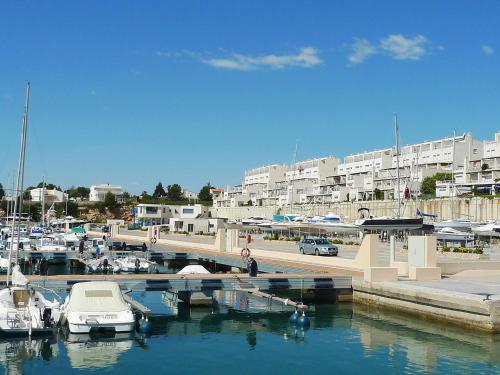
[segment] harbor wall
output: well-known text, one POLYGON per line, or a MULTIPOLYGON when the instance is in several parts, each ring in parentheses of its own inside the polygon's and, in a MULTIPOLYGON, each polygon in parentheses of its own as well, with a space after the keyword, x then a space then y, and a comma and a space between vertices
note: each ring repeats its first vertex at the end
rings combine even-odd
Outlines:
MULTIPOLYGON (((247 218, 253 216, 262 216, 270 219, 277 214, 293 214, 310 216, 323 215, 329 212, 333 212, 352 222, 358 217, 357 210, 362 207, 369 208, 373 216, 394 216, 396 212, 395 202, 391 200, 383 201, 365 201, 307 205, 297 205, 281 208, 274 206, 267 207, 253 206, 231 207, 210 207, 212 217, 232 219, 247 218)), ((401 210, 403 216, 414 216, 418 208, 421 212, 438 215, 438 220, 447 220, 452 218, 452 204, 455 218, 466 218, 476 221, 482 222, 490 220, 498 220, 500 216, 500 198, 457 198, 453 200, 448 198, 444 199, 419 200, 418 204, 414 201, 407 201, 401 210)))

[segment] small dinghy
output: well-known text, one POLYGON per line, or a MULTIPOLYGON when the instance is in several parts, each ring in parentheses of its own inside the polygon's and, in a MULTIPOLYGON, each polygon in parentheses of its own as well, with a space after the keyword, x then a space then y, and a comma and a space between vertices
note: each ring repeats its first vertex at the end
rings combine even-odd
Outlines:
POLYGON ((115 259, 115 262, 121 272, 132 272, 139 273, 148 272, 157 265, 156 263, 148 260, 144 258, 142 258, 135 256, 125 256, 127 257, 119 258, 115 259))
POLYGON ((0 331, 5 334, 28 335, 43 334, 52 333, 59 321, 60 317, 60 305, 58 301, 50 302, 39 292, 28 286, 28 281, 17 265, 13 267, 12 274, 11 285, 0 291, 0 331))
POLYGON ((116 332, 128 332, 133 330, 135 326, 135 319, 130 305, 126 303, 118 284, 114 282, 102 281, 97 281, 93 282, 84 282, 74 284, 69 295, 62 307, 62 311, 71 333, 88 333, 92 330, 113 330, 116 332))

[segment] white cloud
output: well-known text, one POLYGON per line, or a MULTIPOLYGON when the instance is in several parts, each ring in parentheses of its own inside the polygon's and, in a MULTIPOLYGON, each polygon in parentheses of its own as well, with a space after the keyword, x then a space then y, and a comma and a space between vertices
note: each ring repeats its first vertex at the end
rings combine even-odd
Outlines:
POLYGON ((289 67, 298 67, 309 68, 323 63, 322 59, 318 56, 320 51, 312 47, 305 47, 300 49, 299 54, 280 55, 272 54, 254 57, 252 56, 240 54, 232 54, 230 58, 225 58, 203 59, 202 62, 216 68, 234 70, 242 70, 246 71, 261 68, 269 68, 279 70, 289 67))
POLYGON ((486 45, 482 45, 484 46, 481 46, 481 48, 484 54, 489 55, 493 54, 496 51, 491 47, 486 45))
POLYGON ((364 39, 355 39, 354 43, 351 46, 351 52, 348 57, 349 61, 353 64, 361 63, 365 60, 370 56, 378 52, 376 46, 372 45, 368 40, 364 39))
POLYGON ((395 59, 400 60, 419 60, 426 52, 426 48, 428 44, 427 38, 421 35, 418 35, 413 38, 406 37, 400 34, 393 34, 380 41, 380 48, 386 52, 395 59))

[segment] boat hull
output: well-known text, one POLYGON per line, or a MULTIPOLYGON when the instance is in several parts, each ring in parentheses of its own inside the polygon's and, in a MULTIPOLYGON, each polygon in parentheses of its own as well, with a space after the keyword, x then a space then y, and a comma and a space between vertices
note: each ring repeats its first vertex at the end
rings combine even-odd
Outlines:
POLYGON ((392 219, 376 218, 371 219, 367 219, 360 223, 359 227, 364 230, 412 230, 421 229, 423 226, 423 219, 416 218, 404 219, 392 219))
POLYGON ((89 333, 94 330, 113 330, 116 332, 130 332, 134 330, 135 326, 135 320, 134 322, 120 323, 88 324, 89 323, 81 324, 68 323, 68 328, 71 333, 89 333))

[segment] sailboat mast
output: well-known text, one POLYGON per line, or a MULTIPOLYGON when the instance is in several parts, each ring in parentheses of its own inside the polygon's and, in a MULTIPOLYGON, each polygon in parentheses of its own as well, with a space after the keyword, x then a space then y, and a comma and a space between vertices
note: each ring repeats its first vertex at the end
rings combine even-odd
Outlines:
POLYGON ((27 138, 28 120, 29 110, 30 88, 30 84, 28 80, 26 90, 26 95, 25 110, 23 122, 23 141, 21 149, 21 169, 19 174, 20 178, 19 193, 19 214, 18 229, 17 240, 18 246, 16 254, 16 260, 17 262, 19 252, 20 232, 21 217, 23 208, 24 179, 24 175, 25 159, 27 138))
MULTIPOLYGON (((18 172, 16 182, 15 193, 14 198, 13 217, 11 231, 11 242, 10 246, 8 267, 7 274, 7 286, 9 283, 9 277, 11 273, 12 255, 14 244, 14 234, 16 226, 16 220, 20 221, 20 214, 22 207, 22 183, 24 172, 24 165, 25 149, 28 123, 27 122, 27 110, 29 103, 30 84, 27 81, 27 93, 25 113, 23 118, 23 122, 21 136, 21 144, 19 157, 18 172)), ((20 232, 20 228, 18 224, 17 243, 17 250, 19 251, 20 232)))
POLYGON ((454 130, 453 134, 452 153, 451 174, 451 220, 454 220, 455 218, 454 198, 455 192, 454 170, 455 165, 454 161, 455 155, 455 140, 456 134, 454 130))
POLYGON ((397 164, 396 168, 397 180, 397 195, 398 215, 398 219, 401 215, 401 204, 400 199, 401 201, 400 182, 400 172, 399 167, 400 169, 399 150, 399 130, 397 114, 394 114, 394 125, 395 129, 396 145, 396 158, 397 164))
POLYGON ((291 187, 291 200, 290 205, 291 210, 290 214, 293 214, 294 194, 294 189, 295 173, 295 169, 297 161, 298 145, 298 143, 296 143, 295 148, 294 155, 292 163, 292 175, 290 183, 291 187))
POLYGON ((42 219, 41 221, 42 227, 45 227, 45 180, 43 176, 42 193, 42 198, 41 196, 42 204, 42 219))

